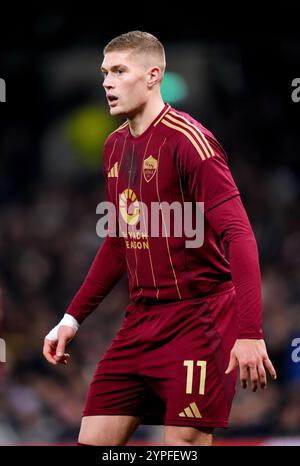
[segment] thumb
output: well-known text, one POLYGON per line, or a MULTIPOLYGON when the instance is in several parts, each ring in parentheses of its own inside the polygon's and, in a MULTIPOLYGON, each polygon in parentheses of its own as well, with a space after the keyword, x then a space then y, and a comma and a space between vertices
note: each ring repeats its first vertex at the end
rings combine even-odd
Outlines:
POLYGON ((57 344, 56 352, 56 356, 61 357, 59 356, 63 356, 65 350, 66 342, 64 338, 60 337, 57 344))
POLYGON ((231 355, 230 358, 229 364, 225 372, 225 374, 229 374, 237 365, 238 363, 237 359, 235 355, 231 355))

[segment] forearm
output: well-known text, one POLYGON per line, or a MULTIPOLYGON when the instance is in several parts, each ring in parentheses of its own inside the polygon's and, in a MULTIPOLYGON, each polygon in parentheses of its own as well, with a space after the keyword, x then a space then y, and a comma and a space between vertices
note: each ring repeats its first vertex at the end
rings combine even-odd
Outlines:
POLYGON ((122 238, 115 238, 107 236, 98 251, 95 258, 83 283, 70 304, 66 312, 74 317, 79 324, 90 314, 93 312, 105 297, 117 283, 126 270, 126 262, 124 252, 122 245, 122 238))
POLYGON ((259 339, 263 338, 262 331, 262 313, 261 280, 257 244, 245 210, 239 197, 238 196, 214 208, 206 214, 208 219, 212 226, 229 248, 229 257, 231 268, 232 280, 236 289, 237 303, 238 335, 238 339, 259 339))
POLYGON ((236 290, 237 304, 238 328, 238 339, 259 339, 263 338, 262 329, 262 308, 261 285, 261 279, 258 256, 257 245, 254 237, 243 237, 232 240, 229 245, 229 256, 231 268, 232 279, 236 290))

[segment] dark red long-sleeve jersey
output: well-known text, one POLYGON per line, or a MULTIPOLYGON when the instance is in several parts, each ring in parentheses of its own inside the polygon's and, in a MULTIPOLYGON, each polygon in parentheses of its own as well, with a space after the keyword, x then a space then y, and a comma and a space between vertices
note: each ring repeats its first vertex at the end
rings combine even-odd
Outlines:
POLYGON ((227 155, 212 133, 189 115, 178 111, 167 105, 142 135, 133 138, 126 123, 108 137, 104 149, 104 170, 107 192, 107 200, 114 204, 119 220, 117 237, 106 236, 83 283, 67 310, 80 323, 93 311, 127 270, 131 300, 136 303, 146 300, 157 301, 176 301, 194 297, 203 297, 224 291, 235 286, 237 297, 238 338, 262 338, 262 319, 261 286, 257 246, 249 221, 227 163, 227 155), (162 209, 158 215, 161 235, 152 236, 149 227, 152 213, 150 206, 175 203, 182 206, 191 203, 193 223, 196 215, 195 201, 204 203, 204 243, 197 247, 186 247, 187 236, 181 220, 182 234, 176 237, 173 222, 167 234, 166 212, 162 209), (225 254, 225 244, 228 244, 229 258, 225 254), (141 205, 148 207, 147 212, 141 205))

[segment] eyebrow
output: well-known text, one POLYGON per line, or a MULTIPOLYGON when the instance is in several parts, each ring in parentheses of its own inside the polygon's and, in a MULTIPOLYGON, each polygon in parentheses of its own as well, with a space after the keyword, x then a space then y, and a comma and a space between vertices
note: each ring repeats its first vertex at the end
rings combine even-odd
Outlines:
MULTIPOLYGON (((128 69, 128 67, 126 65, 122 64, 117 64, 119 65, 115 65, 111 67, 111 70, 114 71, 119 68, 122 67, 128 69)), ((102 72, 106 72, 108 70, 102 66, 101 65, 101 70, 102 72)))

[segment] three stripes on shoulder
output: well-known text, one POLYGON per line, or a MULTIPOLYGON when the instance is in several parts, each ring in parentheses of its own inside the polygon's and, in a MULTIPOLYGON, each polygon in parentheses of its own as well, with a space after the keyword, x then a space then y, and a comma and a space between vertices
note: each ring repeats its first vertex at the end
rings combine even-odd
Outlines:
POLYGON ((165 114, 161 121, 165 125, 178 131, 185 135, 190 141, 196 149, 202 160, 213 157, 215 154, 209 142, 203 132, 195 125, 190 122, 183 116, 173 111, 168 112, 170 113, 165 114))

